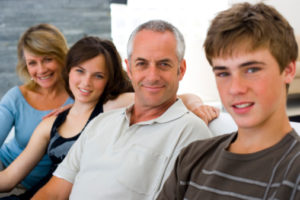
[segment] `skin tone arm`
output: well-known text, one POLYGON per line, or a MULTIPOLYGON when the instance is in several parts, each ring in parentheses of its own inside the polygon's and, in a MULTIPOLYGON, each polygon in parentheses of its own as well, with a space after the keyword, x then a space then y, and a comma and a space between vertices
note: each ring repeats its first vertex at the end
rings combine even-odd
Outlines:
POLYGON ((0 192, 5 192, 9 191, 14 188, 17 184, 23 180, 42 158, 46 151, 47 146, 49 142, 49 133, 51 129, 53 123, 56 117, 49 117, 48 119, 44 120, 38 125, 33 134, 29 142, 23 152, 4 170, 0 172, 0 192))
POLYGON ((59 178, 55 176, 52 176, 52 177, 45 186, 40 189, 33 197, 32 200, 68 200, 70 195, 73 184, 63 179, 59 178))
MULTIPOLYGON (((219 116, 220 111, 219 109, 212 106, 207 105, 203 105, 203 103, 200 97, 196 95, 189 93, 178 95, 178 97, 181 98, 186 107, 196 115, 199 117, 207 124, 211 121, 219 116)), ((119 95, 117 99, 111 100, 104 104, 104 111, 107 111, 119 108, 125 107, 133 103, 134 101, 134 93, 124 93, 120 95, 119 95)), ((44 118, 46 118, 53 115, 57 115, 61 112, 71 107, 71 105, 67 105, 65 106, 57 109, 45 116, 44 118)))
POLYGON ((214 119, 218 117, 220 112, 221 111, 217 108, 212 106, 207 105, 203 105, 203 103, 200 97, 196 95, 190 93, 186 93, 184 94, 178 95, 179 98, 181 98, 186 107, 196 115, 202 119, 206 124, 206 125, 214 119))

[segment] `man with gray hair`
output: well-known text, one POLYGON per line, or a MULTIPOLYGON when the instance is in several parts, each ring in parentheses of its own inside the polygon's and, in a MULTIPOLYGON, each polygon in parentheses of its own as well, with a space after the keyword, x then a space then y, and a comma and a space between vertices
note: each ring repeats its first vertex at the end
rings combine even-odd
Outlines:
POLYGON ((70 150, 67 156, 54 173, 52 178, 45 187, 40 190, 33 199, 107 199, 128 199, 132 200, 155 199, 163 184, 173 167, 175 159, 182 148, 196 140, 211 137, 211 133, 203 121, 192 113, 188 111, 176 94, 178 89, 179 83, 186 71, 186 63, 183 57, 185 48, 183 36, 173 25, 161 20, 152 20, 141 25, 131 34, 128 44, 128 59, 126 59, 127 71, 135 91, 135 104, 127 108, 101 114, 88 125, 82 135, 70 150))

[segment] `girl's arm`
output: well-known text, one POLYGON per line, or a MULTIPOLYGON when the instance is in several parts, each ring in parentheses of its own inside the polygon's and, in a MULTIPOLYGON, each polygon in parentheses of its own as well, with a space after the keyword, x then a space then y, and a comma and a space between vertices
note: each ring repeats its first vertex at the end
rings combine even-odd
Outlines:
POLYGON ((56 117, 51 117, 44 120, 37 126, 26 147, 23 151, 7 168, 0 172, 0 192, 5 192, 9 191, 14 188, 17 184, 23 180, 42 158, 46 151, 49 141, 51 128, 56 117))
MULTIPOLYGON (((211 121, 219 116, 220 111, 218 108, 211 106, 207 105, 203 105, 203 103, 200 97, 194 94, 189 93, 178 95, 178 97, 181 98, 186 107, 192 112, 199 117, 207 124, 211 121)), ((125 107, 133 103, 134 103, 134 93, 128 92, 129 93, 124 93, 119 95, 116 99, 107 101, 103 106, 104 112, 111 110, 120 108, 125 107)), ((58 109, 54 112, 52 112, 44 117, 45 118, 50 117, 48 116, 56 115, 70 107, 70 106, 66 107, 66 105, 64 108, 60 108, 58 109)))

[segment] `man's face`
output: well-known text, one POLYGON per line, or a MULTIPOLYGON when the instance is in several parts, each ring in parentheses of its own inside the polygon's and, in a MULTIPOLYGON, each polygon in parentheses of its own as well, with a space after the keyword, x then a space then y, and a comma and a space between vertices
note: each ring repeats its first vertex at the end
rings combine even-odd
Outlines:
POLYGON ((186 68, 184 59, 179 63, 176 53, 176 41, 174 36, 171 32, 167 31, 163 33, 150 31, 151 30, 143 30, 138 32, 133 42, 133 48, 130 60, 126 60, 127 71, 135 91, 136 98, 135 99, 135 104, 145 107, 157 107, 173 103, 176 99, 176 93, 178 89, 179 83, 183 76, 186 68))
POLYGON ((268 49, 260 49, 250 53, 243 51, 228 57, 217 57, 212 59, 213 69, 216 79, 217 85, 222 102, 224 106, 234 119, 240 129, 260 127, 274 123, 277 123, 286 116, 286 112, 285 108, 286 104, 286 84, 292 81, 295 68, 295 63, 291 62, 284 71, 280 74, 279 65, 268 49))

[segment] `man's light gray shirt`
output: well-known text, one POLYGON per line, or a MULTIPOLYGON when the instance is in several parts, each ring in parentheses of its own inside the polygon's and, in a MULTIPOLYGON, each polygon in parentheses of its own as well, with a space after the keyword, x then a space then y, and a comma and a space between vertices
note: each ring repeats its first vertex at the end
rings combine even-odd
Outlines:
POLYGON ((130 125, 130 115, 132 107, 117 110, 104 113, 95 118, 86 128, 78 140, 73 146, 67 156, 54 173, 54 175, 73 183, 70 199, 80 200, 85 199, 93 200, 94 199, 128 199, 132 200, 155 199, 163 184, 173 168, 175 160, 181 149, 193 141, 210 137, 213 135, 202 120, 189 111, 179 98, 164 114, 155 119, 130 125))

